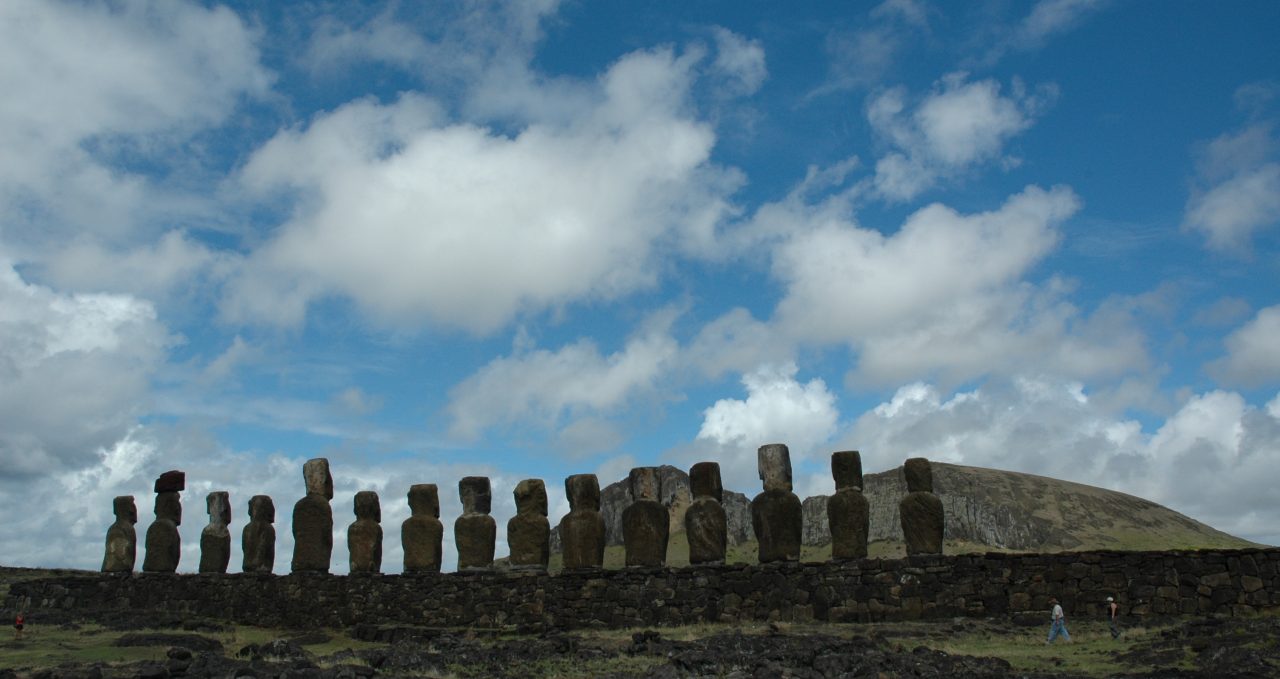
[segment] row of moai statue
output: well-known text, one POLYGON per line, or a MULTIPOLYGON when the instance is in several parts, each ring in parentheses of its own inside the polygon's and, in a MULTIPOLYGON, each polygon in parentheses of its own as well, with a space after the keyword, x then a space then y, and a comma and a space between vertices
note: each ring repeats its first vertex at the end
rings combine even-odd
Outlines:
MULTIPOLYGON (((751 517, 762 563, 800 559, 803 505, 793 491, 789 451, 784 444, 768 444, 758 450, 758 469, 765 489, 751 501, 751 517)), ((318 457, 303 465, 307 494, 295 504, 293 515, 294 552, 291 567, 294 573, 328 573, 333 548, 332 481, 327 460, 318 457)), ((628 568, 665 565, 670 526, 667 508, 659 502, 657 468, 640 466, 629 473, 632 502, 623 512, 623 540, 628 568)), ((870 507, 864 495, 860 455, 856 450, 832 453, 831 464, 837 490, 827 504, 834 560, 867 557, 870 507)), ((719 464, 701 461, 688 472, 693 499, 684 520, 691 564, 723 564, 727 547, 727 524, 719 464)), ((601 568, 606 544, 599 483, 595 474, 580 474, 564 480, 571 511, 559 522, 565 570, 601 568)), ((551 550, 546 487, 541 479, 525 479, 513 489, 518 513, 507 523, 510 568, 518 570, 546 570, 551 550)), ((465 477, 458 483, 463 512, 453 524, 459 570, 487 569, 494 564, 496 524, 491 511, 491 486, 487 477, 465 477)), ((942 553, 943 507, 932 491, 931 467, 925 458, 911 458, 903 465, 909 493, 899 503, 902 527, 908 555, 942 553)), ((437 485, 416 483, 407 493, 411 516, 400 525, 405 573, 440 572, 444 526, 440 523, 437 485)), ((179 561, 181 509, 179 494, 185 487, 184 473, 170 470, 156 480, 155 522, 147 530, 143 572, 175 572, 179 561)), ((362 490, 354 496, 355 521, 348 528, 349 566, 352 574, 381 572, 383 534, 378 494, 362 490)), ((275 551, 274 506, 269 496, 257 495, 249 501, 250 521, 242 534, 243 572, 272 573, 275 551)), ((230 507, 228 493, 219 490, 206 496, 210 521, 201 534, 200 573, 226 573, 230 556, 230 507)), ((132 495, 115 498, 116 522, 108 529, 103 572, 132 572, 135 562, 137 513, 132 495)))

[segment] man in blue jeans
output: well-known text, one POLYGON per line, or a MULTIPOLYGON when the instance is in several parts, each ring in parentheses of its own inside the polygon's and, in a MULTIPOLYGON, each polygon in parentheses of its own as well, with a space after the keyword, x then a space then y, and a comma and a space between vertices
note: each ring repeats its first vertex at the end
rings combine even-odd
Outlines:
POLYGON ((1048 600, 1052 607, 1051 614, 1051 620, 1052 622, 1046 645, 1051 643, 1060 635, 1070 644, 1070 636, 1065 624, 1065 616, 1062 608, 1056 599, 1052 597, 1048 600))

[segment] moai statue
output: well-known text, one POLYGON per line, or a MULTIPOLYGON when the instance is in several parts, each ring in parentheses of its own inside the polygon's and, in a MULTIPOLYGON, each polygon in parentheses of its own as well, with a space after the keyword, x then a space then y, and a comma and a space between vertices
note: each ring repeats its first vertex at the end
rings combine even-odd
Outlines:
POLYGON ((329 572, 333 542, 333 520, 330 502, 333 496, 333 483, 327 458, 317 458, 306 461, 303 470, 307 494, 294 505, 292 529, 295 545, 291 567, 292 572, 325 573, 329 572))
POLYGON ((754 532, 758 541, 760 563, 786 560, 797 561, 800 555, 802 531, 802 505, 800 500, 792 491, 792 474, 788 447, 782 444, 768 444, 758 448, 758 473, 763 482, 764 491, 755 497, 750 504, 754 532))
POLYGON ((630 492, 633 501, 623 512, 622 518, 623 534, 627 566, 661 566, 665 564, 671 520, 666 509, 658 500, 658 481, 656 467, 640 467, 631 469, 629 477, 630 492))
POLYGON ((602 568, 605 545, 605 525, 600 510, 601 495, 597 477, 593 473, 568 476, 565 482, 566 494, 570 504, 570 512, 563 517, 559 523, 563 555, 564 569, 602 568))
POLYGON ((181 553, 181 541, 177 526, 181 523, 181 507, 180 492, 185 489, 185 475, 182 471, 172 470, 162 474, 155 482, 154 489, 156 496, 154 509, 156 518, 147 531, 145 544, 146 550, 143 567, 143 572, 172 573, 176 571, 181 553))
POLYGON ((133 571, 136 558, 136 532, 134 526, 137 521, 137 510, 133 496, 116 496, 113 501, 113 509, 116 520, 109 528, 106 535, 104 560, 102 568, 102 572, 116 572, 129 573, 133 571))
POLYGON ((274 567, 276 534, 274 526, 275 512, 273 501, 266 495, 256 495, 251 498, 248 504, 249 522, 243 530, 242 537, 243 564, 242 569, 244 573, 271 573, 274 567))
POLYGON ((415 484, 408 490, 408 501, 412 515, 402 523, 401 533, 405 573, 437 573, 441 570, 443 527, 439 519, 439 507, 438 490, 436 484, 415 484))
POLYGON ((943 550, 944 512, 942 502, 933 492, 931 466, 927 458, 909 458, 904 464, 903 469, 909 493, 900 501, 900 516, 907 555, 928 554, 941 554, 943 550))
POLYGON ((828 501, 827 509, 832 545, 832 559, 864 559, 868 553, 869 521, 869 502, 862 492, 863 480, 860 453, 856 451, 840 451, 832 454, 831 467, 837 491, 828 501))
POLYGON ((489 514, 491 507, 491 487, 488 477, 465 477, 459 481, 459 494, 463 507, 463 514, 455 520, 455 541, 458 552, 458 570, 491 568, 493 562, 496 536, 496 522, 489 514))
POLYGON ((689 547, 690 564, 724 564, 727 546, 727 515, 721 503, 723 494, 719 464, 714 462, 699 462, 691 468, 689 474, 693 500, 685 515, 684 521, 689 547))
POLYGON ((199 567, 199 573, 225 573, 230 559, 231 538, 228 526, 231 520, 231 512, 228 491, 216 491, 208 494, 206 500, 209 523, 202 531, 200 544, 201 556, 199 567))
POLYGON ((550 525, 547 517, 548 509, 548 501, 544 482, 540 479, 524 479, 515 487, 514 492, 517 514, 509 520, 507 527, 507 538, 510 549, 510 565, 517 570, 546 570, 549 558, 549 547, 550 525))
POLYGON ((379 498, 375 491, 360 491, 354 497, 354 512, 357 519, 349 526, 347 534, 349 553, 349 565, 350 573, 380 573, 382 557, 382 529, 380 525, 381 516, 379 498))

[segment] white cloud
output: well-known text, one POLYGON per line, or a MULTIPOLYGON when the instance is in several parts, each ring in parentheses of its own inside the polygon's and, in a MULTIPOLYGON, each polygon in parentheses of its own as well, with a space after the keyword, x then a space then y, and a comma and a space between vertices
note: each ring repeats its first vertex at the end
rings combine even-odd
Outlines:
POLYGON ((76 232, 89 227, 105 238, 127 239, 139 229, 151 227, 154 216, 199 212, 192 200, 112 165, 113 156, 131 154, 168 166, 173 142, 226 119, 242 97, 265 94, 272 78, 259 64, 256 37, 228 8, 207 9, 188 2, 65 3, 16 0, 0 4, 0 92, 0 146, 7 150, 0 160, 0 214, 10 226, 6 237, 44 244, 50 230, 76 232))
POLYGON ((899 57, 904 48, 921 35, 929 33, 929 10, 925 5, 914 0, 887 0, 869 11, 867 19, 859 23, 859 28, 853 31, 837 30, 827 34, 825 48, 829 64, 827 81, 810 94, 809 98, 877 83, 900 61, 899 57))
POLYGON ((0 263, 0 460, 9 476, 21 477, 79 468, 92 462, 95 451, 119 440, 134 424, 149 393, 151 376, 162 364, 171 339, 149 303, 128 296, 99 294, 67 295, 26 283, 8 263, 0 263))
POLYGON ((1007 164, 1016 161, 1003 156, 1003 147, 1008 140, 1029 128, 1040 111, 1055 95, 1054 87, 1046 87, 1030 94, 1015 80, 1009 96, 1001 94, 1001 85, 993 79, 970 82, 966 73, 952 73, 941 79, 932 92, 924 97, 908 112, 909 102, 905 88, 895 88, 881 93, 868 101, 867 116, 875 132, 896 150, 885 155, 876 164, 875 187, 886 199, 899 201, 912 199, 939 179, 954 176, 979 163, 999 160, 1007 164))
MULTIPOLYGON (((602 355, 594 341, 583 339, 554 351, 518 347, 513 355, 495 359, 451 390, 448 410, 451 420, 450 432, 457 437, 473 438, 489 427, 529 422, 541 427, 556 428, 567 418, 571 420, 592 414, 612 412, 640 393, 653 388, 657 380, 664 375, 677 355, 678 347, 669 334, 670 314, 658 314, 619 351, 607 356, 602 355)), ((561 433, 567 443, 585 435, 596 446, 613 437, 597 425, 570 425, 570 429, 561 433)))
POLYGON ((1255 317, 1227 336, 1224 342, 1227 352, 1226 356, 1209 364, 1207 369, 1221 382, 1236 385, 1257 386, 1280 382, 1280 305, 1261 309, 1255 317))
POLYGON ((734 308, 703 326, 682 353, 681 361, 707 377, 716 379, 728 372, 745 373, 762 364, 785 364, 794 361, 795 350, 793 340, 786 334, 757 319, 746 309, 734 308))
POLYGON ((68 289, 136 294, 152 299, 162 299, 172 293, 178 293, 184 285, 197 283, 208 277, 211 281, 225 275, 236 262, 236 256, 215 252, 181 231, 168 231, 156 241, 128 248, 118 249, 107 247, 91 236, 83 234, 62 247, 48 253, 38 264, 38 269, 49 282, 68 289))
POLYGON ((758 90, 766 78, 767 70, 764 51, 759 40, 751 40, 721 27, 714 27, 713 34, 716 44, 716 56, 712 65, 713 70, 725 79, 725 87, 731 95, 740 96, 752 94, 758 90))
POLYGON ((1027 15, 1012 26, 997 27, 994 38, 987 38, 994 42, 987 51, 983 60, 986 65, 993 64, 1009 52, 1030 51, 1041 48, 1051 38, 1074 28, 1090 15, 1109 4, 1109 0, 1039 0, 1027 15))
POLYGON ((429 320, 482 333, 495 330, 516 316, 586 299, 612 299, 656 283, 655 251, 665 243, 692 250, 709 247, 713 231, 726 207, 727 176, 708 163, 715 136, 708 126, 682 114, 694 63, 664 50, 628 54, 599 79, 599 103, 569 126, 530 125, 512 138, 470 125, 447 124, 429 102, 411 94, 390 105, 359 101, 317 118, 306 129, 283 132, 256 153, 243 171, 243 184, 266 190, 288 189, 300 196, 295 218, 282 226, 275 238, 250 256, 244 276, 232 284, 224 309, 230 318, 299 323, 310 300, 327 293, 348 296, 373 315, 386 320, 429 320))
POLYGON ((1100 405, 1077 383, 1023 377, 989 382, 977 390, 945 396, 932 385, 917 383, 898 390, 893 399, 862 415, 839 441, 862 451, 868 469, 893 468, 909 457, 922 456, 937 460, 1039 474, 1124 491, 1159 502, 1233 534, 1273 544, 1280 541, 1275 525, 1280 516, 1280 439, 1279 396, 1263 409, 1248 406, 1238 393, 1212 392, 1192 397, 1152 433, 1145 432, 1139 421, 1123 419, 1100 405))
POLYGON ((1201 232, 1206 238, 1210 248, 1218 251, 1247 252, 1254 233, 1280 224, 1280 164, 1277 160, 1280 146, 1273 134, 1273 126, 1268 122, 1258 122, 1234 134, 1224 134, 1206 145, 1197 158, 1198 176, 1186 208, 1183 226, 1187 229, 1201 232))
POLYGON ((703 420, 694 445, 699 459, 712 459, 720 461, 725 487, 740 489, 758 488, 756 452, 759 446, 768 443, 786 443, 791 451, 793 465, 820 454, 819 446, 835 434, 838 416, 835 395, 830 392, 823 380, 816 378, 802 384, 795 378, 799 370, 794 363, 762 365, 743 375, 742 383, 748 393, 745 399, 721 399, 705 410, 703 420))

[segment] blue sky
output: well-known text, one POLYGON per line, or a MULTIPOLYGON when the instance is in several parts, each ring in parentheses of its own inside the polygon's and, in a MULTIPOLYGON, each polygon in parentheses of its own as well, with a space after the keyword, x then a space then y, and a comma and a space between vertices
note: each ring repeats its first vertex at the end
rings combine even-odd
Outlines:
POLYGON ((932 3, 919 0, 837 3, 363 3, 27 2, 0 3, 0 512, 0 544, 10 564, 97 568, 113 495, 135 494, 143 528, 151 521, 151 481, 167 468, 187 471, 183 570, 195 569, 205 493, 230 490, 237 535, 251 495, 269 493, 277 504, 278 572, 290 559, 289 508, 302 495, 301 462, 328 456, 336 479, 334 571, 345 571, 345 534, 356 490, 377 490, 382 500, 388 572, 401 568, 396 530, 411 483, 439 483, 446 525, 459 513, 455 482, 466 474, 492 476, 501 541, 519 479, 547 479, 554 522, 565 511, 562 478, 587 471, 615 481, 632 466, 720 461, 728 488, 755 494, 755 448, 770 441, 790 444, 799 494, 830 493, 829 452, 858 448, 870 473, 914 456, 1060 477, 1148 497, 1233 534, 1280 543, 1280 78, 1280 4, 1063 0, 932 3))

